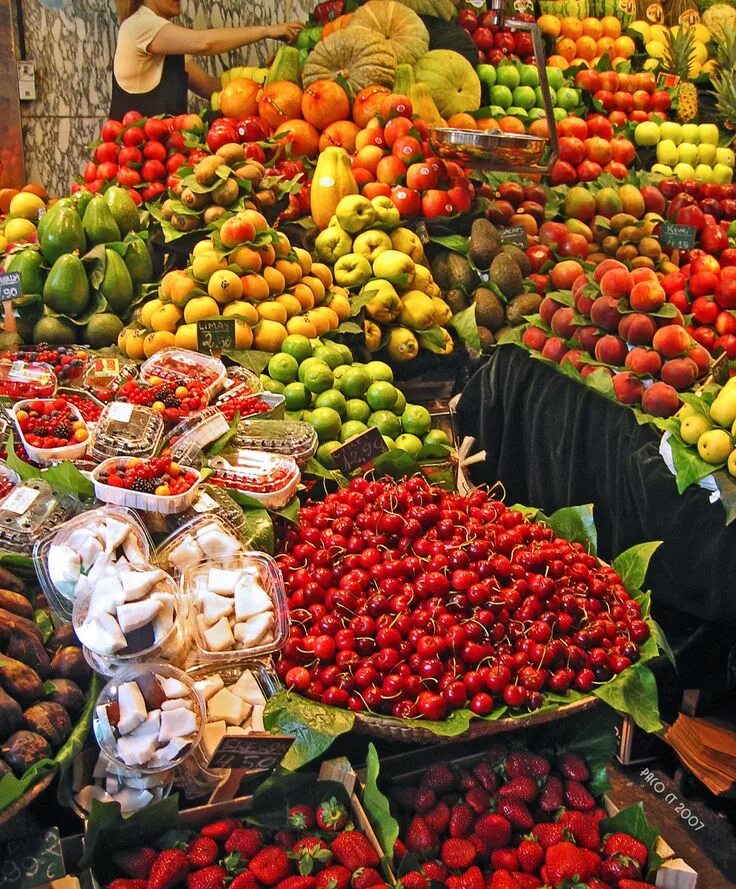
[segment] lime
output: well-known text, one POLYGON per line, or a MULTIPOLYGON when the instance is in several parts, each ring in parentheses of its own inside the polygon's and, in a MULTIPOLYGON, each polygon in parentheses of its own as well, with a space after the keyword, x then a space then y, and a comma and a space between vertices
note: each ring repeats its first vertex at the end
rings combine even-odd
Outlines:
POLYGON ((406 408, 401 418, 401 425, 405 433, 409 433, 418 436, 423 436, 430 430, 431 424, 431 417, 428 410, 422 406, 409 404, 406 408))
POLYGON ((334 379, 332 370, 328 365, 323 362, 320 362, 308 368, 304 375, 303 380, 305 386, 310 392, 318 394, 327 390, 333 387, 334 379))
POLYGON ((309 394, 303 383, 297 382, 292 382, 285 386, 284 390, 285 402, 285 409, 288 411, 300 411, 306 408, 309 404, 309 394))
POLYGON ((562 87, 564 83, 564 74, 562 70, 556 67, 547 67, 546 70, 548 82, 551 91, 555 91, 562 87))
POLYGON ((327 441, 333 441, 338 438, 342 424, 340 416, 334 409, 327 407, 320 407, 311 412, 309 421, 317 433, 320 443, 327 441))
POLYGON ((312 356, 313 352, 309 339, 305 336, 298 334, 290 334, 283 340, 280 351, 295 358, 298 363, 301 363, 312 356))
POLYGON ((544 109, 540 107, 535 107, 528 110, 528 120, 532 121, 544 118, 547 115, 544 109))
POLYGON ((324 366, 325 363, 314 357, 309 357, 299 364, 298 375, 298 379, 300 382, 304 382, 304 377, 308 369, 316 365, 319 366, 324 366))
POLYGON ((366 402, 361 399, 353 398, 346 401, 346 407, 345 416, 347 420, 357 420, 366 423, 370 415, 371 411, 366 402))
POLYGON ((495 105, 505 109, 511 106, 513 99, 511 89, 505 85, 497 83, 495 86, 491 87, 490 93, 492 105, 495 105))
POLYGON ((382 437, 387 446, 389 450, 394 450, 396 447, 394 439, 386 435, 382 435, 382 437))
POLYGON ((516 117, 522 120, 524 120, 528 117, 528 113, 526 109, 518 106, 511 106, 505 110, 507 115, 516 117))
POLYGON ((352 365, 353 361, 353 356, 351 350, 346 345, 339 343, 335 343, 332 347, 336 350, 342 355, 343 359, 343 364, 352 365))
POLYGON ((341 379, 344 374, 350 369, 350 365, 346 364, 342 364, 333 369, 335 381, 341 379))
POLYGON ((368 421, 368 426, 378 428, 382 435, 386 435, 394 439, 401 434, 401 424, 398 417, 388 410, 380 410, 371 414, 368 421))
POLYGON ((297 422, 302 421, 303 417, 303 410, 284 410, 284 419, 297 422))
POLYGON ((405 396, 401 390, 397 389, 397 399, 395 403, 392 408, 392 411, 398 416, 402 415, 407 404, 405 396))
POLYGON ((396 402, 397 398, 397 389, 389 382, 379 381, 371 384, 366 392, 365 399, 372 411, 388 409, 392 409, 396 402))
MULTIPOLYGON (((512 64, 501 65, 497 68, 496 75, 496 86, 502 86, 512 90, 519 86, 520 80, 520 74, 516 67, 512 64)), ((491 91, 493 94, 493 87, 491 91)))
POLYGON ((411 456, 416 457, 423 445, 422 440, 414 434, 405 433, 398 436, 395 441, 395 445, 397 449, 402 450, 410 454, 411 456))
POLYGON ((332 388, 324 391, 319 394, 314 402, 316 408, 327 407, 331 408, 338 412, 342 418, 345 416, 346 408, 346 400, 344 395, 336 389, 332 388))
POLYGON ((276 353, 270 360, 268 364, 268 373, 272 379, 276 380, 285 384, 294 382, 297 378, 299 366, 297 359, 288 354, 282 353, 276 353))
POLYGON ((373 382, 384 381, 392 383, 394 379, 393 369, 383 361, 374 360, 369 362, 365 365, 365 369, 373 382))
POLYGON ((423 442, 425 445, 434 444, 449 445, 451 444, 449 436, 441 429, 431 429, 424 437, 423 442))
POLYGON ((340 442, 345 442, 352 437, 366 431, 368 427, 365 423, 355 420, 350 420, 342 424, 339 435, 340 442))
POLYGON ((342 357, 339 352, 332 348, 327 346, 319 346, 314 351, 314 357, 319 359, 326 363, 333 370, 340 365, 343 364, 342 357))
POLYGON ((275 394, 284 394, 285 387, 283 383, 266 377, 264 380, 262 377, 262 382, 264 390, 275 394))
POLYGON ((337 465, 332 456, 333 451, 341 445, 338 441, 329 441, 320 445, 316 453, 316 458, 321 465, 328 469, 336 469, 337 465))
POLYGON ((476 71, 478 77, 482 84, 484 83, 490 87, 496 83, 496 70, 494 66, 490 64, 482 64, 477 66, 476 71))
POLYGON ((345 396, 350 399, 363 397, 367 391, 371 383, 370 377, 363 367, 357 367, 354 365, 342 373, 338 382, 338 387, 345 396))
POLYGON ((520 85, 524 86, 537 87, 539 84, 539 75, 535 66, 528 64, 520 65, 520 85))
POLYGON ((534 107, 536 99, 534 89, 530 86, 519 86, 512 93, 513 104, 527 110, 534 107))

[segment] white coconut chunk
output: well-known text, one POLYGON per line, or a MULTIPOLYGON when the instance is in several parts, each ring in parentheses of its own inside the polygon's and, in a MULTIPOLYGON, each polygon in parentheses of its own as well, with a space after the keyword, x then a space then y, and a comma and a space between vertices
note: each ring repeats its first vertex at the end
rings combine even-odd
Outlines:
POLYGON ((162 688, 165 695, 168 699, 179 698, 188 698, 189 694, 189 689, 182 681, 174 677, 167 677, 160 674, 155 674, 162 688))
POLYGON ((82 596, 88 593, 91 589, 88 577, 84 574, 80 574, 80 575, 75 586, 74 593, 75 598, 82 596))
POLYGON ((261 689, 253 673, 249 670, 245 670, 234 685, 230 686, 229 690, 240 697, 244 701, 253 705, 265 705, 265 698, 261 689))
POLYGON ((203 733, 202 745, 208 758, 211 758, 220 742, 226 733, 227 726, 224 720, 209 722, 205 727, 203 733))
POLYGON ((105 574, 92 584, 94 595, 104 602, 105 610, 112 613, 117 606, 125 603, 125 595, 121 581, 118 576, 105 574))
POLYGON ((79 553, 84 545, 91 539, 96 540, 102 545, 102 549, 104 549, 104 537, 101 541, 96 535, 92 527, 84 526, 77 529, 71 532, 65 542, 65 544, 74 550, 79 553))
POLYGON ((163 591, 154 591, 151 595, 151 599, 159 602, 160 606, 157 614, 154 619, 154 635, 156 642, 160 642, 169 632, 174 622, 175 614, 175 597, 171 593, 163 591))
POLYGON ((115 737, 113 729, 109 720, 109 716, 107 710, 107 705, 101 704, 95 708, 96 717, 98 722, 99 730, 106 743, 111 744, 115 744, 115 737))
POLYGON ((217 568, 209 568, 207 584, 208 592, 225 594, 231 597, 241 575, 239 570, 233 570, 217 568))
POLYGON ((175 760, 184 748, 191 744, 191 738, 175 737, 165 746, 158 749, 149 762, 149 767, 155 767, 166 766, 175 760))
POLYGON ((122 575, 122 584, 125 595, 125 602, 135 601, 144 597, 152 590, 156 583, 166 577, 165 573, 160 569, 155 569, 147 571, 131 571, 122 575))
POLYGON ((197 535, 197 541, 199 545, 208 557, 219 558, 234 555, 241 551, 242 547, 238 541, 230 535, 224 532, 220 527, 213 523, 200 529, 197 535))
POLYGON ((226 736, 244 736, 250 734, 250 728, 239 726, 229 726, 226 731, 226 736))
POLYGON ((146 557, 139 544, 138 536, 134 533, 129 533, 123 543, 123 551, 128 562, 134 565, 141 566, 146 564, 146 557))
POLYGON ((191 535, 186 535, 181 541, 170 550, 168 558, 170 563, 176 567, 179 572, 183 572, 188 566, 203 559, 206 556, 195 540, 191 535))
POLYGON ((87 570, 91 567, 98 555, 104 552, 102 543, 95 536, 87 536, 83 543, 77 548, 76 548, 81 560, 83 570, 87 570))
POLYGON ((105 522, 105 551, 107 555, 113 554, 118 547, 125 541, 130 531, 130 526, 127 522, 119 520, 112 515, 107 515, 105 522))
POLYGON ((177 698, 170 700, 164 701, 161 706, 162 711, 174 710, 179 708, 188 706, 188 700, 181 698, 177 698))
POLYGON ((157 737, 159 733, 162 709, 156 709, 148 712, 147 716, 142 723, 126 737, 140 737, 153 735, 157 737))
POLYGON ((158 748, 158 743, 157 734, 148 734, 140 735, 128 734, 119 738, 117 744, 117 753, 119 757, 125 764, 130 766, 141 765, 146 765, 158 748))
MULTIPOLYGON (((109 761, 101 752, 95 763, 92 774, 92 777, 98 779, 104 778, 107 773, 108 766, 110 765, 109 761)), ((104 709, 103 705, 102 709, 104 709)))
POLYGON ((222 617, 217 623, 203 631, 204 642, 207 650, 215 652, 224 651, 231 649, 235 646, 235 639, 227 617, 222 617))
POLYGON ((108 558, 104 553, 100 553, 95 559, 87 575, 89 583, 93 586, 104 577, 107 576, 107 568, 110 563, 108 558))
POLYGON ((223 688, 214 695, 207 703, 208 718, 212 721, 224 720, 227 725, 240 725, 247 717, 250 711, 250 706, 237 696, 233 694, 227 689, 223 688))
POLYGON ((244 647, 254 647, 260 643, 273 625, 273 612, 263 612, 252 617, 245 621, 236 624, 233 633, 237 641, 244 647))
POLYGON ((125 787, 113 796, 113 799, 120 804, 122 814, 127 814, 135 812, 149 805, 153 800, 153 795, 148 789, 138 790, 129 787, 125 787))
MULTIPOLYGON (((161 776, 155 774, 151 775, 139 774, 133 774, 132 772, 125 775, 125 785, 134 789, 150 789, 154 794, 159 787, 160 789, 161 776)), ((158 751, 155 752, 154 759, 157 755, 158 751)))
POLYGON ((74 796, 81 809, 87 812, 91 810, 93 801, 97 800, 101 802, 112 802, 112 796, 103 788, 97 785, 90 784, 81 788, 79 792, 74 796))
POLYGON ((219 674, 215 673, 201 680, 195 681, 194 686, 206 702, 215 694, 224 687, 224 682, 222 678, 219 674))
POLYGON ((146 718, 147 712, 145 701, 138 685, 135 681, 129 681, 120 685, 118 689, 119 720, 117 728, 121 735, 127 734, 135 729, 146 718))
POLYGON ((77 629, 77 636, 82 644, 96 653, 109 656, 115 654, 127 646, 127 641, 114 617, 106 612, 99 612, 96 616, 83 622, 77 629))
POLYGON ((161 604, 156 600, 150 598, 145 600, 131 602, 117 607, 117 616, 120 626, 124 633, 128 633, 140 628, 152 622, 158 612, 161 604))
POLYGON ((48 567, 50 579, 54 586, 62 593, 71 596, 81 573, 81 560, 79 554, 69 546, 52 544, 49 548, 48 555, 48 567))
POLYGON ((199 594, 199 599, 202 612, 206 623, 210 626, 218 621, 222 616, 230 616, 233 612, 234 606, 233 599, 213 593, 205 592, 199 594))
POLYGON ((161 724, 158 739, 161 744, 165 744, 175 738, 194 734, 197 730, 197 716, 191 709, 185 708, 178 708, 174 710, 162 711, 161 718, 161 724))
POLYGON ((249 577, 244 577, 235 588, 234 596, 235 602, 235 613, 237 621, 242 621, 261 613, 273 610, 274 605, 272 599, 267 592, 249 577))
POLYGON ((254 705, 250 717, 250 726, 252 731, 257 732, 265 732, 265 727, 263 717, 265 706, 254 705))

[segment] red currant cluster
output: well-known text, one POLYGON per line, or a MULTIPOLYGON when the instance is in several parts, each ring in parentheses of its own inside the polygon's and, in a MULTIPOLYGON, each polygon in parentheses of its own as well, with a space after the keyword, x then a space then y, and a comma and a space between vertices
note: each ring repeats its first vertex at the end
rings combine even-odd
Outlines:
POLYGON ((638 602, 630 597, 617 574, 578 544, 556 536, 548 525, 530 521, 479 489, 467 497, 430 486, 422 477, 401 481, 355 479, 350 486, 300 510, 300 525, 288 528, 284 553, 277 557, 285 580, 291 615, 291 633, 277 666, 284 684, 315 700, 356 711, 374 711, 403 718, 444 719, 450 711, 464 707, 485 716, 498 706, 536 710, 545 703, 545 692, 591 691, 596 683, 605 683, 639 658, 639 647, 650 635, 638 602))
POLYGON ((197 479, 196 474, 183 468, 171 460, 170 455, 165 454, 148 460, 133 458, 119 461, 112 465, 107 473, 102 473, 99 480, 111 486, 159 496, 176 496, 190 489, 197 479))
POLYGON ((85 351, 72 346, 57 346, 46 344, 40 344, 33 347, 29 347, 10 353, 5 353, 3 357, 7 357, 13 360, 23 360, 31 362, 39 362, 49 364, 53 369, 58 379, 67 381, 79 379, 83 375, 88 356, 85 351))
POLYGON ((138 380, 127 381, 117 390, 116 399, 138 405, 150 407, 160 413, 165 422, 174 423, 208 405, 208 401, 200 382, 179 379, 170 383, 159 379, 152 379, 148 384, 138 380))
POLYGON ((217 404, 217 408, 225 417, 231 423, 236 413, 238 413, 241 419, 247 417, 267 412, 272 408, 258 395, 242 393, 217 404))
POLYGON ((66 401, 77 408, 85 421, 92 423, 97 422, 102 411, 102 406, 82 392, 70 392, 64 396, 66 401))
POLYGON ((89 434, 84 421, 77 418, 66 399, 58 398, 55 399, 31 401, 25 410, 16 410, 15 417, 20 429, 29 445, 43 449, 58 448, 87 441, 89 434))

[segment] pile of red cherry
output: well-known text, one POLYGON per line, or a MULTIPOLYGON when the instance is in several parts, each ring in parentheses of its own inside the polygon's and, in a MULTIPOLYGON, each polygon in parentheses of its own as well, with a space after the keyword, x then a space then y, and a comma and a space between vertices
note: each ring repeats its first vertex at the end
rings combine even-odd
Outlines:
POLYGON ((86 425, 73 411, 65 398, 31 401, 25 409, 15 410, 16 421, 28 444, 34 448, 47 449, 64 447, 86 441, 89 435, 86 425))
POLYGON ((586 693, 624 670, 641 656, 639 647, 651 634, 638 602, 627 593, 618 574, 586 551, 583 545, 557 537, 547 524, 531 521, 479 489, 465 496, 430 486, 421 476, 402 481, 356 479, 348 487, 300 509, 300 526, 290 526, 278 561, 285 581, 291 617, 291 632, 276 668, 286 686, 324 704, 404 718, 444 719, 451 711, 466 707, 481 717, 500 707, 537 709, 545 703, 545 691, 564 695, 568 689, 586 693))

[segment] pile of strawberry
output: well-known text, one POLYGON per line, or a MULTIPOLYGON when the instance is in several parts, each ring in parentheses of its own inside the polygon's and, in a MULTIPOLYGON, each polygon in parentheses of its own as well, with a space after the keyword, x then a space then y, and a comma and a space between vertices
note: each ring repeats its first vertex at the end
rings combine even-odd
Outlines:
POLYGON ((442 883, 449 889, 535 889, 540 886, 574 886, 578 889, 654 889, 642 880, 647 868, 648 850, 642 842, 623 832, 601 835, 600 824, 607 817, 585 784, 591 775, 583 757, 575 753, 558 754, 553 765, 547 757, 526 751, 509 752, 495 747, 472 766, 461 770, 442 763, 428 767, 417 785, 395 784, 388 789, 401 810, 406 826, 396 847, 397 866, 406 852, 420 862, 419 867, 401 875, 403 889, 428 889, 430 880, 442 883))
POLYGON ((140 847, 115 853, 112 858, 116 869, 123 875, 111 881, 107 889, 174 889, 179 886, 191 889, 270 889, 389 889, 378 869, 380 858, 366 836, 349 823, 347 809, 333 797, 315 808, 305 805, 294 806, 289 812, 288 827, 270 836, 234 818, 225 818, 208 825, 179 847, 158 851, 151 847, 140 847))

